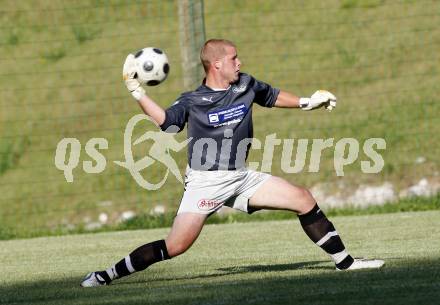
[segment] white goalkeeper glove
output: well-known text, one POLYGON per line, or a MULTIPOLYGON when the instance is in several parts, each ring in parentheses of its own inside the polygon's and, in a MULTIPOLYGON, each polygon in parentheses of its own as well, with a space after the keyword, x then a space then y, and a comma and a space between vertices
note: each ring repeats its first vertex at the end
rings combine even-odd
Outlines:
POLYGON ((336 103, 337 99, 333 94, 325 90, 318 90, 309 98, 300 98, 299 102, 300 104, 300 108, 307 111, 310 110, 324 106, 327 110, 331 111, 332 109, 336 107, 336 103))
POLYGON ((137 101, 139 101, 146 93, 144 89, 141 86, 139 82, 135 77, 136 75, 136 71, 135 58, 133 54, 129 54, 126 59, 124 63, 123 70, 123 79, 128 90, 137 101))

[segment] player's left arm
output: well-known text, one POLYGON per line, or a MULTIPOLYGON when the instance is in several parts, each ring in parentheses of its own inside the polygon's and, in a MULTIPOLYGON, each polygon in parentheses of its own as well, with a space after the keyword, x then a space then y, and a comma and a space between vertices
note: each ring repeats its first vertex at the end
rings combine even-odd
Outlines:
POLYGON ((300 108, 303 110, 310 110, 319 108, 324 107, 329 110, 332 110, 336 105, 337 98, 333 94, 328 91, 324 90, 319 90, 314 93, 310 98, 306 97, 299 97, 291 93, 281 90, 279 93, 274 105, 275 107, 284 108, 300 108))
POLYGON ((274 105, 275 107, 284 108, 299 108, 300 106, 300 102, 299 104, 300 97, 286 91, 280 90, 278 96, 274 105))

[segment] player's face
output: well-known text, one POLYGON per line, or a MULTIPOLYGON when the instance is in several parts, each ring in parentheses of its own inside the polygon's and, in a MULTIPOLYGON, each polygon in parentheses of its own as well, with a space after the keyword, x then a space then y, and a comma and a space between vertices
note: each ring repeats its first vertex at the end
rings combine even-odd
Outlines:
POLYGON ((238 57, 237 52, 235 47, 229 46, 225 46, 226 54, 224 58, 222 59, 221 64, 221 73, 224 79, 228 81, 230 83, 232 83, 238 80, 239 76, 240 69, 241 63, 238 57))

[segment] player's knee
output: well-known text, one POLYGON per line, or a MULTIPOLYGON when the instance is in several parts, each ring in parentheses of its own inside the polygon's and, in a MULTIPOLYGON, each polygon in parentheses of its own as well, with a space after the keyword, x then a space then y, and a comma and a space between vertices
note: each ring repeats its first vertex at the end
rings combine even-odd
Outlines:
POLYGON ((314 205, 315 200, 314 199, 311 193, 308 189, 304 188, 300 188, 301 190, 301 198, 306 202, 314 205))
POLYGON ((295 203, 293 203, 294 206, 296 211, 300 213, 304 213, 307 212, 313 208, 316 203, 316 202, 309 190, 305 188, 299 187, 296 190, 295 203))
POLYGON ((175 242, 171 242, 167 243, 167 250, 170 257, 174 257, 183 254, 185 251, 189 249, 190 245, 189 245, 183 241, 173 241, 175 242))

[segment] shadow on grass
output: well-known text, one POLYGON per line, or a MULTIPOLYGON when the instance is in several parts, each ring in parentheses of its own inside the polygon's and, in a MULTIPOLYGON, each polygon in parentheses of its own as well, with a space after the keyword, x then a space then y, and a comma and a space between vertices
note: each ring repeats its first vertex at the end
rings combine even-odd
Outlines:
POLYGON ((303 262, 287 264, 258 265, 241 266, 237 267, 219 268, 218 270, 226 272, 235 273, 263 272, 269 272, 284 271, 305 269, 328 270, 334 270, 334 267, 329 266, 327 261, 311 261, 309 262, 303 262), (323 263, 328 265, 322 266, 323 263))
POLYGON ((381 304, 436 304, 440 296, 440 259, 420 259, 416 260, 396 259, 380 270, 368 270, 352 272, 335 272, 326 267, 322 268, 320 261, 305 262, 296 264, 256 265, 215 269, 217 273, 206 276, 184 276, 174 279, 161 278, 155 274, 146 272, 128 281, 122 281, 106 287, 83 289, 78 286, 80 278, 70 278, 62 280, 31 282, 0 287, 0 304, 226 304, 381 304))
MULTIPOLYGON (((154 277, 154 281, 172 281, 202 279, 224 277, 229 275, 238 274, 242 274, 254 272, 260 272, 258 273, 269 272, 277 272, 299 270, 301 269, 332 270, 335 268, 328 265, 329 261, 312 261, 308 262, 304 262, 287 264, 259 265, 239 266, 228 267, 226 268, 219 268, 214 270, 216 271, 204 274, 190 275, 180 276, 166 277, 158 276, 154 277), (328 266, 318 266, 324 263, 328 266)), ((124 284, 129 285, 135 283, 140 283, 139 280, 129 280, 119 284, 124 284)))

